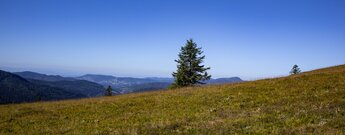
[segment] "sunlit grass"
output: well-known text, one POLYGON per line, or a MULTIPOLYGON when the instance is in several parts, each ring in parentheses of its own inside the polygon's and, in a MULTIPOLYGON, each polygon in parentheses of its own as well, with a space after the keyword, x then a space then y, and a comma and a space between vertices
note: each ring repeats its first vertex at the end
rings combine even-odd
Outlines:
POLYGON ((0 105, 0 134, 7 134, 123 134, 133 134, 137 133, 148 134, 192 133, 199 134, 215 133, 219 134, 240 133, 248 133, 303 134, 308 133, 321 134, 345 134, 345 66, 343 65, 286 77, 233 84, 217 85, 198 87, 192 87, 174 90, 165 90, 153 92, 138 93, 109 97, 51 102, 5 105, 0 105))

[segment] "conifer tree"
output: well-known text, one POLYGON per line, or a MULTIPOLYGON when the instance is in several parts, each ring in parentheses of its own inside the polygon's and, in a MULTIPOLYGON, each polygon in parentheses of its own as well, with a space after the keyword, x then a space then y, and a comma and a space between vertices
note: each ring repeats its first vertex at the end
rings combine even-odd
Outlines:
POLYGON ((294 65, 290 72, 290 74, 297 74, 301 72, 300 67, 299 69, 298 65, 294 65))
POLYGON ((107 90, 106 88, 106 94, 104 95, 108 96, 112 96, 112 90, 111 86, 108 86, 107 90))
POLYGON ((189 39, 185 45, 186 46, 181 47, 180 53, 178 55, 179 59, 174 61, 177 62, 177 71, 172 73, 172 75, 175 79, 174 83, 169 87, 172 88, 176 88, 188 86, 192 86, 198 84, 204 84, 204 81, 208 80, 212 77, 207 72, 210 68, 211 67, 206 67, 202 64, 205 57, 206 56, 202 55, 203 52, 200 47, 198 47, 196 43, 191 39, 189 39))

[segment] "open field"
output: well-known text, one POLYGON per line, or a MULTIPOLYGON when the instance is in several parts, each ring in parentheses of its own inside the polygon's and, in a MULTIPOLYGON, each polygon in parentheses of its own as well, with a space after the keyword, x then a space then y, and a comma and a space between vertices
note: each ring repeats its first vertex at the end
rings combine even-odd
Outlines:
POLYGON ((156 134, 185 133, 200 134, 215 133, 219 134, 238 133, 252 133, 265 134, 270 133, 279 134, 304 134, 308 133, 345 134, 345 65, 342 65, 285 77, 233 84, 215 85, 200 87, 191 87, 174 90, 165 90, 153 92, 138 93, 116 96, 77 100, 5 105, 0 105, 0 134, 136 134, 156 134))

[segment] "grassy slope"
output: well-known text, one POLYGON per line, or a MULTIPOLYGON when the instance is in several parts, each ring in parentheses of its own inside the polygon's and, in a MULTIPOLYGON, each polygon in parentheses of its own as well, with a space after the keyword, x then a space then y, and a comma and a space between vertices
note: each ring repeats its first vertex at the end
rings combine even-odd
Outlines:
POLYGON ((39 134, 50 133, 57 134, 66 133, 75 134, 130 133, 167 133, 171 132, 178 133, 206 133, 210 132, 217 133, 295 133, 345 133, 345 65, 341 65, 287 77, 234 84, 207 86, 164 91, 131 94, 112 97, 52 102, 6 105, 0 105, 0 134, 39 134))

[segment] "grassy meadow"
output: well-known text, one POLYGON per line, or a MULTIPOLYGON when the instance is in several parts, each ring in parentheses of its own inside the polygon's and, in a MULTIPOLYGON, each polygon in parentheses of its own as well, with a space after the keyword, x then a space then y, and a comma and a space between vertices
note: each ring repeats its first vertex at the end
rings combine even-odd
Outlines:
POLYGON ((109 97, 104 97, 87 99, 32 103, 0 105, 0 134, 123 134, 236 134, 309 134, 345 134, 345 65, 341 65, 284 77, 232 84, 191 87, 173 90, 164 90, 152 92, 138 93, 109 97))

